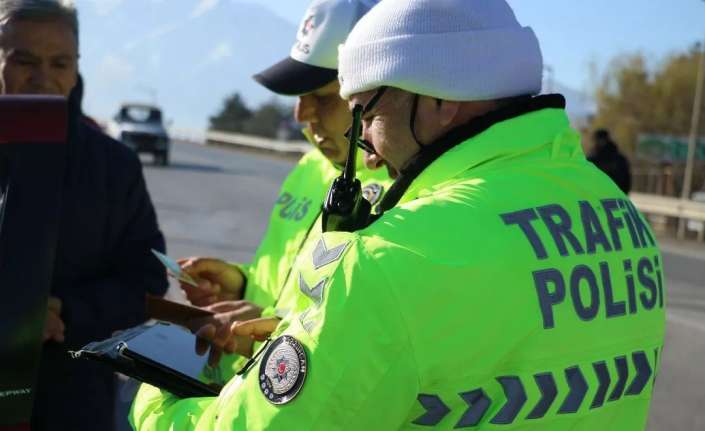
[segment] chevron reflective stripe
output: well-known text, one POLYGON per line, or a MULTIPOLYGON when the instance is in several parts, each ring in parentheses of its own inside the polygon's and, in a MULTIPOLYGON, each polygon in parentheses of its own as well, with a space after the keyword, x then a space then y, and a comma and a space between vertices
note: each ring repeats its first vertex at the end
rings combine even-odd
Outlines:
POLYGON ((552 373, 545 373, 541 374, 536 374, 534 378, 538 387, 541 392, 542 397, 527 417, 527 419, 538 419, 543 417, 546 413, 556 398, 558 393, 555 381, 553 377, 552 373))
POLYGON ((615 401, 621 398, 623 392, 625 387, 628 376, 628 367, 627 360, 625 356, 621 356, 614 359, 617 371, 618 379, 612 392, 609 397, 608 401, 615 401))
POLYGON ((575 413, 580 407, 588 389, 588 385, 586 380, 578 366, 574 366, 565 370, 565 375, 570 391, 568 395, 565 399, 558 412, 560 414, 575 413))
POLYGON ((419 394, 417 398, 420 403, 426 411, 423 415, 414 420, 413 423, 418 425, 435 426, 450 412, 450 410, 437 395, 419 394))
POLYGON ((521 409, 527 400, 526 391, 525 393, 524 387, 519 377, 513 376, 505 376, 503 377, 498 377, 497 380, 502 386, 506 397, 506 401, 504 405, 494 418, 490 422, 494 424, 511 424, 515 419, 521 409))
POLYGON ((323 293, 327 278, 324 278, 315 285, 316 286, 311 287, 307 284, 304 278, 302 273, 299 273, 299 287, 301 292, 313 300, 315 304, 320 305, 323 300, 323 293))
POLYGON ((459 394, 468 406, 469 407, 455 426, 456 429, 477 426, 491 405, 491 401, 482 389, 475 389, 475 390, 459 394))
POLYGON ((604 404, 608 389, 611 381, 607 365, 605 361, 601 361, 599 362, 593 363, 593 368, 597 377, 599 385, 590 407, 591 409, 600 407, 604 404))
MULTIPOLYGON (((603 407, 606 401, 616 401, 626 396, 635 396, 642 393, 655 376, 661 351, 658 347, 651 353, 647 354, 647 350, 636 351, 629 354, 591 363, 571 366, 561 371, 549 371, 533 375, 533 381, 539 390, 528 392, 532 394, 540 393, 540 398, 531 408, 524 420, 533 421, 545 418, 554 405, 560 405, 554 414, 563 415, 576 413, 587 408, 585 399, 590 391, 592 395, 589 406, 590 410, 603 407), (564 379, 565 383, 560 392, 556 379, 564 379), (630 360, 633 364, 634 373, 630 374, 630 360), (614 370, 609 367, 609 362, 614 362, 614 370)), ((455 426, 456 429, 477 427, 488 422, 487 412, 491 410, 498 412, 488 421, 494 425, 508 425, 516 423, 520 413, 526 406, 528 399, 524 382, 529 385, 530 377, 508 376, 496 377, 504 394, 500 405, 496 399, 494 407, 488 390, 497 391, 496 384, 458 394, 467 405, 455 426)), ((419 394, 418 400, 427 412, 412 422, 417 425, 436 426, 452 411, 437 394, 419 394)), ((461 412, 453 411, 457 416, 461 412)))
POLYGON ((625 395, 637 395, 641 393, 652 375, 652 370, 645 352, 641 351, 632 353, 632 359, 637 373, 626 391, 625 395))
POLYGON ((328 249, 323 238, 321 238, 317 244, 312 254, 312 261, 315 269, 319 269, 339 259, 350 242, 349 241, 338 246, 328 249))

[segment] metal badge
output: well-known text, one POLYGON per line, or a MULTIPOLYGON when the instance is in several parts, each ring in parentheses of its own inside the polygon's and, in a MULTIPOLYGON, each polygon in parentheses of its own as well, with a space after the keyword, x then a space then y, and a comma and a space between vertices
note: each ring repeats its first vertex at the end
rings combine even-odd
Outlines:
POLYGON ((262 392, 269 402, 280 405, 290 402, 299 392, 304 382, 307 372, 307 358, 306 353, 301 343, 291 336, 285 335, 276 339, 269 348, 262 359, 259 372, 259 385, 262 392))
POLYGON ((378 203, 382 196, 384 192, 384 188, 382 185, 375 183, 371 183, 362 188, 362 193, 363 197, 373 206, 378 203))

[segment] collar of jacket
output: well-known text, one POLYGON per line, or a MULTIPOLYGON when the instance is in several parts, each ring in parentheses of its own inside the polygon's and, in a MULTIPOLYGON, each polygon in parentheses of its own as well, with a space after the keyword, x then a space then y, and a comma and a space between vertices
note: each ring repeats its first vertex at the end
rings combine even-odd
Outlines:
MULTIPOLYGON (((575 133, 569 126, 569 121, 565 112, 565 100, 562 95, 553 94, 527 98, 511 105, 491 112, 475 119, 451 131, 417 154, 400 173, 380 205, 383 211, 389 210, 399 203, 408 202, 436 185, 454 177, 460 173, 496 160, 534 151, 539 147, 551 145, 556 139, 556 135, 565 129, 573 138, 575 133)), ((569 151, 571 156, 577 154, 582 155, 582 148, 573 142, 569 151)), ((560 143, 556 143, 554 153, 560 149, 560 143)))
MULTIPOLYGON (((336 170, 342 172, 344 165, 340 165, 334 162, 329 159, 323 154, 315 143, 311 130, 307 127, 300 129, 303 135, 310 144, 334 166, 336 170)), ((361 170, 366 168, 364 161, 364 154, 359 148, 356 152, 356 172, 360 172, 361 170)))

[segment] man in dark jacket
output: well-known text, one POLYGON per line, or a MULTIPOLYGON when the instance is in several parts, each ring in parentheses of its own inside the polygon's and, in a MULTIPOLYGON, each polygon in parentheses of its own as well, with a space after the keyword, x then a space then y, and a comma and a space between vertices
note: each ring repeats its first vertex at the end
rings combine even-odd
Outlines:
POLYGON ((109 430, 113 428, 114 374, 110 369, 85 361, 74 361, 67 355, 67 350, 76 350, 91 341, 107 338, 115 331, 139 324, 145 320, 145 293, 162 294, 168 289, 165 273, 159 262, 150 254, 150 249, 164 250, 164 239, 158 227, 155 212, 144 181, 139 160, 134 153, 87 123, 80 110, 81 86, 77 84, 78 28, 75 8, 55 0, 0 0, 0 94, 56 94, 70 97, 69 147, 56 261, 45 329, 43 350, 36 388, 32 430, 109 430))
POLYGON ((612 140, 608 131, 604 129, 597 129, 593 135, 593 141, 594 147, 588 156, 588 160, 610 177, 625 194, 628 194, 631 188, 631 176, 629 163, 627 159, 620 153, 618 148, 612 140))

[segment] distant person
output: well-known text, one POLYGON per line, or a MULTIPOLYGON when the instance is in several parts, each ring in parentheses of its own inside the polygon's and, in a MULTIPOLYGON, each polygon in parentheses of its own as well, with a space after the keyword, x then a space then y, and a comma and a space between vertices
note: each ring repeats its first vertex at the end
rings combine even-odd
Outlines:
POLYGON ((115 331, 137 325, 145 320, 145 293, 163 294, 168 286, 163 268, 150 253, 151 248, 164 251, 164 239, 158 227, 155 211, 145 185, 139 160, 132 151, 105 135, 86 121, 81 112, 82 87, 78 83, 78 23, 76 10, 68 1, 50 0, 0 0, 0 94, 45 94, 69 97, 69 129, 67 171, 64 179, 58 243, 44 336, 44 344, 35 392, 35 400, 31 427, 33 431, 54 430, 113 430, 115 376, 111 369, 72 360, 66 351, 76 350, 89 342, 107 338, 115 331))
POLYGON ((631 188, 631 177, 629 161, 619 150, 606 129, 597 129, 593 135, 593 148, 588 156, 588 160, 590 161, 612 179, 625 194, 628 194, 631 188))

